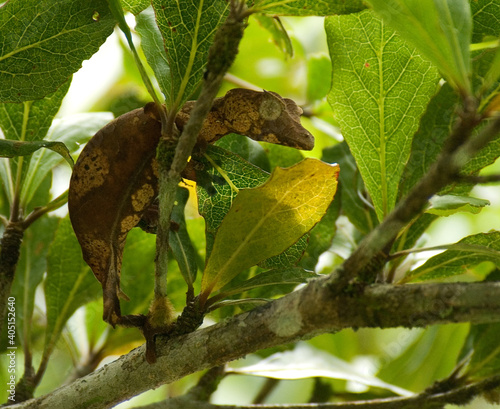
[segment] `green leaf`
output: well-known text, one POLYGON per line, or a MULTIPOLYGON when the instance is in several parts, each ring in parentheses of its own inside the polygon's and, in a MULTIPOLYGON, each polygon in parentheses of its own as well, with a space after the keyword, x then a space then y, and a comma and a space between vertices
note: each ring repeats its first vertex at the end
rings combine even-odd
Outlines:
POLYGON ((19 261, 16 267, 16 274, 12 286, 12 294, 16 299, 17 303, 16 310, 16 322, 18 330, 23 336, 21 339, 29 341, 31 338, 30 333, 32 329, 32 317, 34 308, 35 296, 35 291, 42 280, 47 268, 47 254, 49 247, 52 242, 58 223, 58 219, 54 217, 44 217, 38 220, 25 231, 19 261))
POLYGON ((60 107, 63 99, 69 88, 71 81, 67 81, 64 85, 60 87, 57 91, 38 100, 12 104, 13 103, 0 104, 0 126, 6 139, 24 141, 31 141, 44 139, 52 122, 60 107))
POLYGON ((469 334, 464 346, 468 346, 473 350, 467 368, 467 373, 468 379, 475 380, 483 379, 490 376, 499 374, 500 368, 500 345, 498 341, 500 337, 500 324, 483 324, 471 326, 469 334))
POLYGON ((263 27, 269 32, 273 41, 276 45, 283 53, 286 57, 293 57, 293 46, 290 38, 287 32, 278 16, 270 16, 261 14, 257 14, 253 16, 259 23, 263 27))
MULTIPOLYGON (((22 142, 29 141, 39 141, 45 138, 53 119, 56 114, 69 87, 71 81, 68 81, 54 93, 39 100, 13 104, 11 103, 0 104, 0 126, 6 140, 17 140, 22 142)), ((15 182, 13 179, 14 175, 21 176, 21 183, 26 174, 27 162, 24 158, 15 159, 9 160, 4 160, 0 161, 0 176, 11 202, 14 194, 13 187, 15 182), (18 166, 22 166, 19 172, 18 166)), ((43 180, 45 174, 39 179, 43 180)), ((20 184, 24 186, 24 182, 20 184)), ((55 155, 60 160, 59 156, 55 155)))
POLYGON ((115 22, 105 2, 101 0, 26 0, 22 1, 8 1, 0 10, 0 32, 4 33, 0 42, 0 102, 19 102, 39 99, 57 90, 72 74, 80 69, 82 62, 93 55, 112 32, 115 22))
POLYGON ((168 100, 171 90, 171 74, 163 39, 159 29, 157 25, 154 12, 152 8, 148 8, 136 16, 136 29, 141 37, 141 46, 148 63, 152 68, 161 90, 167 100, 168 100))
POLYGON ((153 297, 154 277, 154 263, 156 252, 156 236, 145 232, 138 228, 134 228, 128 233, 123 255, 120 285, 123 291, 131 300, 126 302, 121 302, 122 314, 146 314, 153 297))
POLYGON ((260 12, 264 12, 268 14, 273 14, 299 16, 309 16, 313 15, 320 16, 326 16, 330 15, 355 13, 366 8, 366 7, 361 0, 352 0, 348 1, 342 0, 316 1, 318 0, 292 0, 288 1, 272 0, 260 0, 255 2, 254 8, 260 12))
POLYGON ((81 250, 72 228, 68 217, 61 219, 53 241, 50 247, 47 258, 47 277, 45 281, 45 294, 47 322, 44 354, 47 358, 51 353, 67 321, 78 308, 88 302, 101 296, 101 286, 81 256, 81 250))
POLYGON ((69 151, 65 144, 61 142, 54 142, 42 140, 43 141, 34 141, 0 140, 0 157, 6 157, 10 158, 20 156, 27 156, 42 148, 47 148, 57 153, 65 159, 72 168, 74 163, 69 151))
POLYGON ((124 12, 122 5, 121 0, 107 0, 108 5, 111 12, 113 16, 118 23, 118 26, 122 31, 126 37, 129 44, 132 40, 131 37, 132 35, 129 27, 125 19, 124 12))
POLYGON ((253 309, 259 306, 264 305, 272 301, 271 299, 259 298, 244 298, 242 299, 236 299, 224 300, 216 303, 211 306, 210 311, 221 308, 226 307, 238 307, 243 310, 248 310, 253 309))
POLYGON ((322 160, 331 163, 338 163, 341 169, 339 176, 339 182, 340 196, 342 211, 348 218, 351 223, 362 233, 367 234, 378 224, 377 217, 373 208, 370 204, 367 199, 362 200, 362 197, 368 196, 362 179, 359 174, 355 161, 348 147, 347 143, 343 142, 324 149, 322 160))
POLYGON ((110 328, 106 322, 102 320, 102 300, 98 300, 92 301, 85 305, 85 326, 88 340, 89 344, 89 352, 96 351, 99 347, 105 332, 110 328))
MULTIPOLYGON (((269 154, 269 147, 282 147, 281 145, 265 143, 260 143, 251 139, 247 136, 231 133, 215 142, 215 145, 238 155, 245 160, 269 173, 272 167, 268 158, 269 154)), ((299 150, 292 148, 288 148, 293 151, 297 152, 301 155, 299 150)))
MULTIPOLYGON (((381 379, 389 383, 394 383, 404 388, 415 391, 427 388, 432 382, 448 377, 455 367, 456 359, 468 330, 468 324, 454 324, 452 325, 442 325, 430 326, 424 330, 420 329, 406 330, 394 337, 388 337, 383 345, 383 354, 380 358, 382 365, 377 375, 381 379)), ((441 307, 437 302, 434 313, 438 314, 441 307)), ((414 320, 418 322, 418 316, 414 320)))
POLYGON ((259 263, 258 262, 258 266, 264 269, 279 268, 289 268, 295 266, 303 256, 306 249, 308 245, 309 234, 306 234, 300 238, 292 245, 287 249, 281 253, 267 259, 259 263))
MULTIPOLYGON (((51 141, 59 141, 56 143, 64 143, 67 147, 70 153, 74 153, 96 133, 100 128, 113 119, 112 113, 102 112, 100 113, 86 113, 78 114, 55 120, 47 133, 46 140, 51 141)), ((30 161, 23 184, 21 192, 21 203, 29 203, 32 199, 40 184, 44 177, 46 177, 61 160, 59 156, 49 151, 44 150, 40 150, 33 155, 30 161)))
POLYGON ((223 0, 202 1, 180 0, 175 2, 163 0, 152 0, 152 4, 155 11, 158 26, 163 37, 171 74, 170 87, 167 93, 167 109, 178 110, 200 85, 207 59, 209 49, 216 31, 225 19, 228 13, 228 3, 223 0))
POLYGON ((393 31, 387 27, 368 10, 355 15, 329 17, 326 21, 326 30, 333 67, 333 86, 328 98, 342 131, 343 135, 350 147, 373 203, 379 220, 383 219, 394 207, 397 196, 399 182, 406 162, 410 154, 412 136, 418 128, 418 122, 435 90, 439 76, 431 64, 421 58, 415 49, 409 46, 393 31))
POLYGON ((366 0, 383 19, 385 23, 394 28, 403 38, 416 47, 423 56, 434 63, 444 77, 454 89, 466 94, 471 94, 470 77, 471 66, 469 47, 471 39, 472 25, 471 11, 468 0, 447 0, 443 1, 429 0, 366 0))
MULTIPOLYGON (((460 98, 453 90, 449 84, 445 83, 431 100, 424 115, 421 119, 419 128, 413 139, 411 155, 403 174, 399 189, 399 198, 404 197, 428 170, 437 158, 457 119, 457 115, 460 98)), ((500 136, 493 140, 472 159, 468 162, 462 172, 465 175, 476 175, 479 170, 491 164, 498 158, 500 150, 500 136)), ((400 250, 412 247, 432 221, 437 217, 426 213, 413 223, 406 234, 402 238, 406 243, 399 242, 395 247, 400 250)), ((484 77, 490 68, 494 53, 489 52, 474 53, 473 72, 473 78, 474 88, 480 88, 484 82, 484 77)), ((473 187, 469 184, 457 183, 442 190, 439 194, 467 195, 473 187)), ((485 124, 483 123, 474 130, 473 135, 477 134, 485 124)), ((498 81, 493 87, 493 96, 495 87, 499 87, 498 81)))
POLYGON ((257 363, 249 366, 237 367, 228 367, 226 372, 238 374, 290 380, 317 377, 321 377, 337 379, 359 383, 366 386, 385 389, 401 396, 410 396, 414 393, 385 382, 374 376, 367 375, 361 372, 359 368, 324 351, 314 348, 308 344, 300 341, 293 350, 276 353, 257 363))
POLYGON ((500 267, 500 232, 496 231, 472 235, 467 237, 454 244, 450 245, 446 251, 431 258, 420 267, 412 271, 404 278, 404 282, 411 282, 431 280, 449 277, 459 275, 465 273, 468 269, 485 261, 491 261, 500 267))
POLYGON ((483 41, 488 36, 499 38, 500 34, 500 3, 495 0, 475 0, 470 2, 471 13, 473 20, 472 43, 478 43, 483 41))
POLYGON ((340 197, 332 202, 323 218, 321 220, 310 232, 308 245, 300 262, 300 264, 303 268, 314 270, 318 262, 321 255, 329 249, 336 234, 336 221, 340 212, 340 197))
POLYGON ((195 248, 194 248, 187 230, 184 211, 189 195, 189 191, 185 188, 178 187, 177 189, 176 202, 171 215, 171 220, 177 224, 179 228, 172 229, 169 233, 169 244, 171 249, 178 264, 180 270, 189 288, 192 288, 195 281, 198 268, 197 261, 197 254, 195 248))
POLYGON ((304 159, 304 157, 301 151, 294 148, 279 145, 275 144, 265 144, 264 149, 267 155, 268 161, 269 161, 270 169, 273 169, 278 166, 281 167, 289 167, 294 165, 304 159))
POLYGON ((430 207, 425 211, 428 213, 440 216, 449 216, 458 212, 469 212, 475 214, 479 213, 483 207, 487 206, 491 203, 487 200, 467 196, 449 195, 444 195, 440 196, 436 195, 430 199, 430 207))
POLYGON ((126 11, 128 11, 135 15, 139 14, 141 12, 150 6, 151 2, 150 0, 120 0, 123 8, 126 11))
POLYGON ((437 158, 446 140, 452 129, 456 116, 456 110, 459 103, 459 98, 448 84, 444 84, 439 90, 437 94, 432 98, 424 114, 421 119, 419 128, 413 139, 411 150, 411 155, 405 168, 400 184, 400 198, 407 194, 411 189, 424 175, 437 158))
POLYGON ((325 53, 319 53, 308 56, 307 61, 307 100, 310 102, 318 101, 326 97, 331 87, 332 70, 330 58, 325 53))
POLYGON ((297 267, 292 268, 280 269, 275 269, 263 272, 241 283, 234 284, 230 283, 223 288, 217 298, 219 299, 242 293, 257 288, 267 286, 277 286, 293 284, 299 284, 307 282, 307 280, 318 277, 316 273, 297 267))
MULTIPOLYGON (((481 105, 486 105, 489 101, 498 96, 500 91, 500 87, 498 83, 498 79, 500 78, 500 48, 495 49, 495 55, 485 75, 481 85, 480 93, 486 93, 487 97, 483 98, 483 101, 481 101, 481 105), (488 96, 488 91, 490 92, 488 96), (494 88, 491 90, 489 89, 494 88)), ((495 108, 498 110, 498 107, 495 108)))
POLYGON ((317 223, 325 213, 335 194, 339 168, 314 159, 306 159, 296 165, 286 169, 276 168, 268 181, 260 187, 253 189, 246 189, 239 192, 217 233, 212 251, 203 274, 201 300, 206 300, 210 293, 222 287, 243 270, 283 251, 294 243, 317 223))
POLYGON ((206 222, 207 244, 207 255, 210 254, 213 238, 223 219, 229 210, 234 199, 239 189, 257 187, 266 181, 269 177, 268 173, 244 160, 240 156, 227 151, 217 146, 210 145, 207 149, 205 157, 200 158, 200 164, 205 170, 197 173, 197 188, 199 212, 204 217, 206 222), (217 165, 217 169, 212 165, 217 165))

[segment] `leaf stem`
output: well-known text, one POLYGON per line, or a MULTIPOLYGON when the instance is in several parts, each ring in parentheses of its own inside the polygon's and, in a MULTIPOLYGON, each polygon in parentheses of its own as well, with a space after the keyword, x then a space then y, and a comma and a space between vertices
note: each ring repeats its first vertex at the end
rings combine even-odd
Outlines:
POLYGON ((43 215, 59 208, 67 203, 68 197, 68 190, 44 206, 35 208, 23 221, 22 224, 23 228, 26 229, 34 222, 39 219, 43 215))
POLYGON ((391 254, 388 258, 390 260, 397 259, 395 258, 403 257, 410 254, 422 252, 433 251, 443 250, 447 250, 452 246, 457 245, 455 244, 448 244, 444 245, 440 245, 431 247, 415 248, 404 250, 398 251, 391 254))
POLYGON ((231 190, 237 194, 239 190, 234 184, 225 171, 219 166, 213 160, 210 156, 205 153, 204 152, 204 156, 210 163, 219 173, 221 175, 231 188, 231 190))

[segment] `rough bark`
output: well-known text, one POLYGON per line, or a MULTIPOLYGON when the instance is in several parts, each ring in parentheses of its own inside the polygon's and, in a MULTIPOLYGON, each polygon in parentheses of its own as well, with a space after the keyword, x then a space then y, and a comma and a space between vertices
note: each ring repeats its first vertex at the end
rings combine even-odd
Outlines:
POLYGON ((474 283, 427 284, 398 286, 388 285, 373 285, 365 288, 364 292, 355 296, 348 294, 334 295, 326 277, 311 282, 302 289, 264 306, 201 330, 169 340, 162 336, 157 337, 157 362, 152 366, 145 361, 145 347, 141 346, 124 356, 89 375, 39 398, 15 405, 11 408, 39 408, 62 409, 107 408, 160 385, 173 382, 195 372, 216 366, 268 347, 310 338, 322 333, 339 331, 349 327, 417 327, 429 325, 460 322, 483 323, 497 322, 500 318, 500 283, 492 282, 474 283))

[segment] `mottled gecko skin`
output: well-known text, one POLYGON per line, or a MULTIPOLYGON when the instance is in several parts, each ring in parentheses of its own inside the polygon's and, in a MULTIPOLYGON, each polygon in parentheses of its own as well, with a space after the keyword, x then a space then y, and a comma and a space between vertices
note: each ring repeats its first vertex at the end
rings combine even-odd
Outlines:
MULTIPOLYGON (((113 325, 137 326, 143 327, 146 316, 121 316, 119 297, 127 298, 120 288, 120 274, 123 249, 128 232, 146 216, 152 220, 145 220, 147 227, 156 223, 157 214, 154 210, 154 202, 158 193, 158 177, 156 159, 156 150, 161 134, 159 114, 154 103, 149 103, 145 107, 124 114, 103 127, 87 144, 75 165, 70 183, 68 198, 69 213, 74 230, 82 248, 83 256, 102 285, 104 300, 104 320, 113 325)), ((232 89, 223 97, 215 100, 212 109, 205 120, 198 139, 200 145, 210 144, 230 133, 237 133, 258 141, 263 141, 310 151, 314 145, 314 138, 300 123, 301 109, 292 100, 284 98, 273 92, 260 92, 244 89, 232 89)), ((176 125, 182 130, 196 101, 186 103, 176 117, 176 125)))
MULTIPOLYGON (((292 147, 303 150, 311 150, 314 146, 314 137, 301 125, 300 120, 302 109, 292 100, 284 98, 273 92, 264 91, 260 92, 244 89, 232 89, 223 97, 216 99, 210 112, 204 122, 199 138, 206 143, 212 143, 224 136, 231 133, 244 135, 254 140, 267 142, 292 147)), ((188 120, 195 101, 188 101, 176 116, 176 125, 182 130, 188 120)))

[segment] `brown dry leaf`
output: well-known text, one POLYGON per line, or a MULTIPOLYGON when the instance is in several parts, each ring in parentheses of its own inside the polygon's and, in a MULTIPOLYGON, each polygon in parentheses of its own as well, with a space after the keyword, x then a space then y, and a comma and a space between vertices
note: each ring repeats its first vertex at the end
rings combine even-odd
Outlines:
MULTIPOLYGON (((247 136, 253 139, 310 151, 314 146, 314 137, 300 124, 300 117, 302 110, 294 101, 284 98, 273 92, 259 92, 246 89, 232 89, 223 97, 216 99, 210 112, 204 122, 199 138, 207 143, 212 143, 231 132, 247 136)), ((181 130, 187 122, 195 101, 188 101, 177 115, 176 120, 177 125, 181 130)))
POLYGON ((127 234, 140 220, 143 213, 151 204, 157 195, 158 185, 155 157, 156 149, 161 133, 161 126, 157 109, 154 104, 150 103, 144 107, 127 113, 117 118, 99 131, 86 145, 74 167, 69 189, 68 203, 70 218, 76 235, 82 248, 83 256, 102 285, 104 301, 103 319, 113 325, 122 323, 118 296, 127 297, 120 291, 120 273, 123 250, 127 234))

